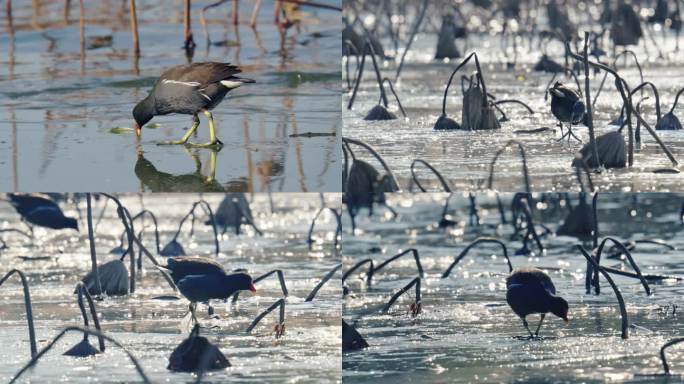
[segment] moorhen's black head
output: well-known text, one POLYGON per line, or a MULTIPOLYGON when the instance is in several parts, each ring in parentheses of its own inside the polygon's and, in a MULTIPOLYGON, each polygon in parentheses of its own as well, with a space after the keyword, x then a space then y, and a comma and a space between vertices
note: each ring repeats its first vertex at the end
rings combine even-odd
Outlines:
POLYGON ((559 317, 563 319, 566 323, 569 321, 568 316, 568 312, 569 306, 567 301, 561 297, 553 296, 551 302, 551 308, 550 312, 559 317))
POLYGON ((133 110, 133 115, 135 122, 135 131, 137 136, 140 137, 142 127, 154 117, 154 112, 147 100, 149 99, 144 99, 135 106, 133 110))
POLYGON ((229 280, 231 285, 238 290, 249 290, 256 294, 256 288, 254 285, 252 277, 246 273, 232 273, 234 274, 227 275, 225 279, 229 280))
POLYGON ((77 220, 73 218, 65 217, 65 224, 66 224, 65 228, 71 228, 77 230, 75 231, 79 231, 78 225, 78 221, 77 220))

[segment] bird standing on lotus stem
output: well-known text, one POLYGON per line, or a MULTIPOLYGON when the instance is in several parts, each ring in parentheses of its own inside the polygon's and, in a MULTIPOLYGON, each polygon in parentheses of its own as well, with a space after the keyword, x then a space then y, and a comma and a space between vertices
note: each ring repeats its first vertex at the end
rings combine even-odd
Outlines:
POLYGON ((223 144, 216 136, 216 129, 211 110, 217 106, 231 90, 235 89, 246 83, 254 83, 254 80, 234 76, 241 73, 241 69, 228 63, 205 62, 177 66, 169 69, 162 73, 148 96, 137 104, 133 110, 136 135, 140 138, 142 127, 155 116, 164 115, 175 113, 193 115, 193 123, 191 127, 180 140, 161 142, 160 145, 188 145, 197 147, 220 148, 223 144), (210 137, 208 142, 203 144, 196 144, 188 141, 190 136, 196 131, 200 123, 198 113, 203 113, 208 119, 210 137))

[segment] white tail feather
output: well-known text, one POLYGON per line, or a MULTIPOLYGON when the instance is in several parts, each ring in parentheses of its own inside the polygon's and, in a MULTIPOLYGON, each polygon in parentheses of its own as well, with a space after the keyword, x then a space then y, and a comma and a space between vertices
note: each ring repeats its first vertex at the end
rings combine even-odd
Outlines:
POLYGON ((239 81, 223 80, 219 82, 221 83, 221 84, 230 89, 234 89, 239 87, 243 85, 243 82, 239 81))

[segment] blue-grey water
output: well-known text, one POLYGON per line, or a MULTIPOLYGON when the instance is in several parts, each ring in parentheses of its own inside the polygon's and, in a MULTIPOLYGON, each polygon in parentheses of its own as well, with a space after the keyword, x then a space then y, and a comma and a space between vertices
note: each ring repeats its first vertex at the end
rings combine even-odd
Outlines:
MULTIPOLYGON (((225 354, 232 366, 224 370, 208 373, 207 380, 213 382, 337 383, 341 381, 340 302, 341 290, 339 274, 322 287, 313 302, 304 302, 307 295, 326 273, 341 262, 332 245, 336 222, 332 214, 322 214, 314 232, 315 245, 309 250, 306 239, 311 220, 323 202, 316 194, 273 194, 273 212, 267 194, 257 194, 249 198, 255 222, 265 235, 257 237, 252 229, 243 227, 243 234, 237 236, 231 231, 220 237, 220 255, 214 256, 213 230, 203 222, 208 218, 199 209, 192 236, 188 220, 178 240, 189 254, 214 258, 228 270, 246 268, 253 278, 276 268, 283 271, 289 295, 286 299, 285 316, 286 332, 280 340, 274 337, 273 328, 277 321, 277 311, 269 315, 249 334, 244 331, 255 317, 283 295, 275 275, 257 283, 257 293, 243 292, 236 306, 216 300, 212 302, 220 320, 208 319, 205 305, 199 304, 197 314, 204 327, 201 332, 225 354)), ((39 349, 45 347, 64 327, 83 324, 73 289, 78 280, 90 270, 90 256, 85 219, 82 215, 79 234, 71 230, 53 231, 36 228, 33 241, 15 233, 0 233, 9 248, 0 250, 0 275, 14 268, 22 270, 28 276, 39 349)), ((133 295, 106 298, 96 303, 103 331, 118 340, 137 358, 152 382, 194 382, 192 374, 171 372, 166 369, 171 352, 188 334, 188 301, 184 299, 170 301, 153 298, 174 293, 149 261, 145 260, 133 295)), ((123 351, 107 342, 105 353, 87 358, 74 358, 61 355, 83 337, 70 333, 39 361, 36 367, 26 372, 18 382, 136 382, 140 380, 123 351)), ((0 330, 0 381, 7 382, 30 358, 29 341, 21 285, 17 277, 12 277, 1 286, 0 330)), ((134 215, 144 206, 158 217, 162 246, 171 240, 181 219, 201 196, 193 194, 146 194, 141 197, 133 194, 120 197, 122 202, 134 215)), ((111 201, 99 220, 104 201, 94 202, 94 220, 96 224, 96 247, 99 264, 119 257, 108 252, 118 245, 123 228, 111 201)), ((0 228, 26 229, 19 221, 19 217, 7 203, 0 202, 0 228)), ((165 260, 155 252, 152 222, 147 219, 142 241, 163 265, 165 260)), ((74 202, 61 202, 67 216, 80 217, 74 202)), ((204 194, 203 198, 215 209, 223 197, 219 194, 204 194)), ((326 206, 339 209, 339 198, 327 193, 324 198, 326 206)), ((81 200, 77 208, 85 215, 85 201, 81 200)), ((91 343, 97 347, 97 339, 91 338, 91 343)), ((136 231, 143 227, 137 220, 136 231)))
MULTIPOLYGON (((680 311, 684 297, 682 282, 670 281, 651 285, 654 294, 648 297, 637 279, 614 277, 626 303, 630 327, 627 341, 620 338, 620 315, 615 297, 607 282, 601 278, 601 295, 585 294, 584 277, 586 261, 574 246, 582 243, 574 237, 549 235, 542 240, 547 252, 523 256, 512 256, 522 243, 511 239, 509 194, 502 194, 509 225, 501 225, 494 194, 476 194, 481 224, 478 228, 468 224, 468 195, 453 194, 449 216, 458 224, 447 231, 437 228, 446 194, 394 195, 389 198, 389 205, 399 213, 395 220, 381 207, 373 217, 360 214, 356 235, 346 234, 343 242, 345 271, 362 258, 370 258, 379 263, 402 250, 416 248, 426 275, 422 282, 422 313, 414 318, 407 312, 415 294, 412 288, 385 315, 380 310, 393 294, 417 276, 416 264, 411 256, 400 259, 375 275, 370 289, 362 279, 366 269, 362 268, 345 282, 351 292, 343 301, 343 316, 347 322, 353 323, 371 346, 367 349, 343 354, 343 381, 351 383, 373 382, 482 383, 503 382, 680 382, 681 375, 669 380, 638 376, 663 372, 658 350, 667 340, 682 336, 683 323, 680 311), (549 272, 559 294, 569 302, 569 325, 549 313, 540 334, 547 339, 532 341, 515 339, 527 334, 520 320, 507 305, 505 279, 508 269, 498 245, 485 244, 475 248, 453 270, 448 278, 440 278, 443 272, 468 243, 481 236, 494 237, 506 243, 514 268, 536 266, 549 272)), ((681 208, 684 196, 663 194, 601 194, 598 200, 600 237, 613 236, 620 240, 661 239, 676 248, 672 251, 656 245, 638 244, 633 254, 643 273, 684 276, 681 208)), ((541 223, 555 231, 565 219, 568 208, 540 203, 537 207, 537 229, 541 223)), ((667 353, 672 373, 684 373, 684 350, 681 345, 670 348, 667 353)), ((632 270, 626 262, 603 257, 602 265, 632 270)), ((531 327, 536 327, 538 316, 527 317, 531 327)))
MULTIPOLYGON (((273 1, 264 1, 255 28, 250 27, 251 4, 245 3, 240 8, 240 24, 234 27, 230 21, 231 2, 206 12, 207 28, 212 44, 207 44, 200 21, 201 10, 213 1, 192 1, 192 29, 197 46, 192 61, 228 61, 242 67, 244 76, 255 79, 256 83, 233 91, 213 112, 223 147, 214 160, 209 149, 186 149, 181 146, 156 146, 156 142, 179 139, 190 125, 191 116, 173 115, 153 118, 138 143, 131 129, 133 125, 132 108, 145 96, 163 69, 188 62, 183 48, 183 1, 148 1, 137 4, 141 57, 137 62, 133 57, 128 11, 120 9, 129 2, 85 2, 85 51, 81 54, 78 2, 72 2, 68 25, 64 20, 63 2, 13 1, 13 34, 9 31, 4 9, 0 25, 0 190, 35 191, 82 191, 87 190, 126 191, 339 191, 339 133, 341 128, 338 90, 340 41, 339 36, 339 11, 303 9, 295 15, 301 23, 283 32, 273 24, 273 1), (94 48, 106 37, 111 38, 111 45, 94 48), (213 174, 214 183, 203 182, 213 174)), ((202 124, 191 141, 208 142, 208 125, 201 115, 202 124)))

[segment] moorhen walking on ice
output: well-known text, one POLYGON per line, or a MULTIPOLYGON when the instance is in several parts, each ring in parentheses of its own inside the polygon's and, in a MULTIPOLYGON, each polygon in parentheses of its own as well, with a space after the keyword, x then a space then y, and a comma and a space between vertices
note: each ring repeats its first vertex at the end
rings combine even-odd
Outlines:
MULTIPOLYGON (((239 290, 248 290, 256 292, 252 277, 244 272, 227 274, 221 265, 209 258, 197 256, 168 257, 167 267, 158 267, 167 270, 178 287, 180 292, 191 302, 189 306, 193 321, 197 322, 195 311, 197 302, 204 302, 208 304, 210 299, 226 299, 239 290)), ((209 314, 213 315, 213 308, 209 304, 209 314)))
MULTIPOLYGON (((195 323, 198 322, 195 314, 196 302, 202 302, 208 303, 210 299, 227 299, 239 290, 249 290, 255 293, 256 289, 253 283, 252 277, 246 273, 240 272, 231 274, 219 273, 213 273, 202 275, 189 275, 180 280, 177 285, 180 291, 190 302, 190 312, 195 323)), ((210 314, 214 311, 210 310, 210 314)))
POLYGON ((548 90, 552 97, 551 104, 551 112, 559 121, 562 135, 558 142, 567 136, 569 141, 571 136, 581 142, 581 141, 572 131, 572 124, 584 123, 585 119, 585 104, 581 101, 579 93, 573 89, 558 82, 557 82, 548 90), (569 123, 568 133, 562 133, 563 129, 563 123, 569 123))
POLYGON ((566 300, 556 295, 555 287, 549 276, 541 270, 534 268, 518 269, 513 271, 506 280, 507 289, 506 300, 515 313, 521 318, 525 327, 529 333, 531 338, 537 337, 546 313, 550 312, 568 322, 568 304, 566 300), (536 313, 541 314, 541 318, 534 335, 531 331, 526 320, 526 316, 536 313))
POLYGON ((45 197, 39 195, 19 194, 8 194, 9 202, 22 217, 25 222, 29 224, 29 227, 33 233, 33 225, 54 229, 64 229, 71 228, 78 231, 78 224, 76 219, 65 216, 59 206, 53 201, 45 197))
POLYGON ((193 123, 191 127, 180 140, 164 142, 159 144, 185 144, 201 147, 220 147, 223 143, 216 137, 214 120, 210 111, 217 106, 231 90, 237 88, 246 83, 254 83, 254 80, 234 76, 240 73, 242 69, 228 63, 204 62, 177 66, 169 69, 162 73, 148 96, 137 104, 133 110, 136 134, 139 138, 143 126, 155 116, 176 113, 193 115, 193 123), (198 115, 202 111, 208 118, 210 141, 202 145, 188 142, 189 137, 196 131, 200 123, 198 115))

